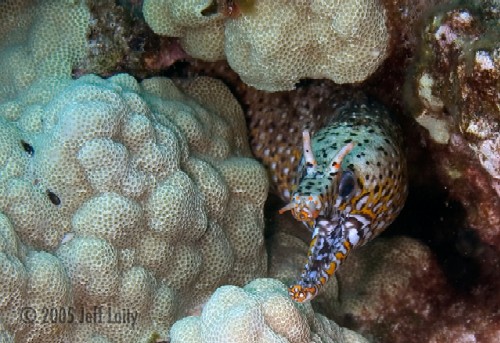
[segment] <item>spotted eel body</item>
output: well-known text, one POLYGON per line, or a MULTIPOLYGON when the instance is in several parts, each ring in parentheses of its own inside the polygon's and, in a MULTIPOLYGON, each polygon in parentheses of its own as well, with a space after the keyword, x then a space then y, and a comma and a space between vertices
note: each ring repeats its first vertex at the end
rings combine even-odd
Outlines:
POLYGON ((307 261, 300 280, 289 288, 290 296, 296 301, 301 302, 313 299, 354 247, 362 245, 382 232, 396 217, 403 207, 407 194, 407 183, 406 162, 401 146, 401 136, 398 128, 391 120, 388 112, 382 106, 372 103, 354 101, 333 109, 330 122, 312 136, 307 129, 303 131, 303 151, 293 187, 285 196, 290 194, 290 203, 282 209, 281 213, 290 210, 296 219, 302 222, 313 232, 307 261))

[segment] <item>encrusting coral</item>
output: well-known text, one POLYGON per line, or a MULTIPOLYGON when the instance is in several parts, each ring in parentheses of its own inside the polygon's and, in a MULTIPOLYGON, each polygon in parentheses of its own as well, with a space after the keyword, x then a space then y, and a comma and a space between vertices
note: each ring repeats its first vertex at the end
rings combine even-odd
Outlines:
POLYGON ((152 75, 146 74, 145 69, 149 72, 155 64, 165 64, 162 60, 153 63, 150 55, 160 48, 151 46, 160 40, 143 21, 130 14, 124 6, 118 5, 114 0, 97 0, 73 1, 51 0, 44 1, 32 0, 6 0, 0 2, 0 66, 3 71, 0 75, 0 100, 14 96, 40 78, 57 76, 64 77, 78 77, 84 74, 94 73, 103 76, 125 71, 144 77, 152 75))
POLYGON ((346 262, 345 268, 340 270, 337 276, 339 282, 342 286, 336 306, 330 304, 331 318, 344 325, 355 326, 357 331, 369 337, 374 337, 379 341, 402 342, 441 342, 445 341, 458 342, 497 342, 500 331, 499 315, 496 310, 500 302, 498 291, 499 280, 497 274, 486 284, 476 285, 472 292, 459 292, 450 285, 431 250, 421 242, 407 237, 393 237, 389 239, 380 239, 362 248, 346 262))
POLYGON ((19 1, 9 0, 0 2, 0 68, 2 72, 0 76, 0 100, 15 94, 28 86, 38 78, 50 76, 70 76, 72 65, 78 62, 85 55, 87 44, 87 35, 89 27, 90 12, 84 1, 63 1, 57 0, 41 1, 25 0, 19 1))
POLYGON ((198 1, 194 0, 182 1, 163 0, 159 1, 145 1, 143 5, 143 11, 146 21, 157 34, 172 37, 179 37, 181 45, 191 56, 201 58, 205 60, 212 61, 219 60, 224 58, 224 16, 219 13, 214 13, 209 11, 212 5, 212 1, 198 1))
POLYGON ((401 318, 406 315, 407 311, 412 311, 414 318, 404 319, 415 322, 427 320, 426 315, 433 296, 441 295, 446 286, 445 280, 430 249, 418 241, 405 237, 395 237, 390 239, 378 239, 368 246, 360 248, 356 255, 346 261, 345 270, 340 269, 337 277, 342 286, 337 305, 331 309, 334 313, 334 318, 349 318, 357 324, 363 333, 370 325, 372 331, 383 330, 383 326, 397 326, 397 317, 401 318), (426 282, 416 282, 416 280, 429 280, 426 282))
POLYGON ((467 225, 477 230, 478 234, 485 243, 500 247, 500 149, 500 39, 498 7, 491 2, 486 1, 481 4, 460 4, 445 7, 432 13, 422 31, 422 41, 407 83, 406 102, 408 107, 418 123, 427 129, 431 153, 436 162, 441 180, 451 191, 453 197, 464 204, 468 212, 467 225))
POLYGON ((320 314, 314 313, 310 303, 304 304, 297 304, 288 297, 285 284, 273 279, 256 279, 242 288, 234 286, 222 286, 211 297, 205 305, 200 316, 196 317, 192 316, 184 318, 173 325, 171 331, 171 343, 207 343, 232 342, 251 343, 255 342, 270 343, 341 343, 369 342, 355 332, 340 327, 320 314))
POLYGON ((91 336, 98 334, 114 342, 144 341, 155 331, 164 336, 174 320, 202 300, 223 283, 242 284, 266 273, 267 259, 263 239, 263 204, 267 196, 267 178, 263 168, 250 155, 242 110, 224 85, 215 79, 203 78, 186 81, 180 89, 167 78, 152 78, 139 83, 128 74, 120 74, 105 80, 89 74, 77 80, 59 79, 41 79, 16 98, 0 104, 0 159, 1 261, 1 291, 0 320, 18 342, 89 341, 91 336), (32 307, 41 317, 43 307, 65 312, 67 322, 70 310, 76 322, 81 310, 90 312, 100 306, 118 311, 125 308, 137 315, 136 322, 119 325, 107 322, 81 325, 58 321, 48 323, 20 321, 21 308, 32 307))
POLYGON ((213 61, 226 58, 230 65, 240 76, 244 82, 259 89, 273 91, 293 89, 299 80, 305 78, 329 78, 338 83, 350 83, 363 81, 377 69, 387 55, 389 40, 385 11, 378 1, 368 0, 328 1, 317 1, 255 0, 250 11, 244 11, 234 18, 227 18, 213 6, 213 1, 146 0, 143 7, 144 15, 147 22, 156 33, 172 37, 180 37, 180 42, 185 51, 193 57, 209 61, 213 61))
MULTIPOLYGON (((243 288, 224 286, 211 297, 200 317, 187 317, 170 328, 176 319, 192 312, 221 284, 241 285, 266 274, 262 205, 267 194, 266 176, 261 166, 251 158, 241 108, 221 83, 208 78, 174 82, 162 77, 139 82, 125 73, 105 80, 89 75, 75 81, 70 79, 96 67, 83 61, 92 46, 109 45, 118 55, 95 49, 96 64, 110 66, 119 54, 130 52, 123 37, 121 10, 111 13, 103 36, 96 37, 102 23, 93 16, 91 1, 6 1, 0 2, 0 84, 0 342, 95 342, 214 341, 253 339, 274 342, 317 342, 364 341, 361 337, 314 313, 310 304, 296 304, 287 297, 285 285, 273 280, 256 280, 243 288), (116 312, 126 309, 121 324, 108 322, 107 309, 116 312), (42 308, 56 309, 58 318, 44 323, 42 308), (87 323, 68 323, 80 320, 82 308, 90 317, 87 323), (36 309, 37 321, 21 308, 36 309), (100 310, 103 322, 96 322, 100 310)), ((482 1, 485 12, 474 6, 443 7, 428 21, 416 61, 411 95, 421 103, 410 108, 423 126, 433 129, 438 121, 445 122, 426 137, 407 131, 410 143, 425 142, 427 149, 411 143, 408 156, 417 149, 436 161, 442 185, 422 167, 412 169, 439 189, 445 188, 466 207, 468 230, 442 222, 433 197, 419 198, 422 217, 437 216, 433 225, 414 224, 443 237, 449 229, 462 239, 442 238, 443 246, 424 238, 431 248, 410 238, 381 239, 351 255, 346 264, 311 305, 343 325, 365 332, 370 338, 398 342, 497 341, 500 330, 498 326, 498 200, 497 174, 498 91, 497 2, 482 1), (457 250, 473 267, 459 267, 470 288, 462 294, 447 279, 448 249, 457 250), (425 123, 425 114, 439 120, 425 123)), ((345 29, 357 22, 372 34, 378 31, 378 46, 365 54, 343 56, 353 63, 368 59, 369 65, 349 66, 349 72, 371 74, 388 54, 398 53, 410 60, 419 31, 414 30, 422 12, 440 0, 402 1, 391 0, 338 2, 248 1, 250 8, 220 7, 221 2, 148 0, 143 8, 158 19, 151 26, 167 25, 160 13, 166 9, 180 39, 171 41, 178 55, 152 55, 152 64, 165 65, 184 55, 177 41, 192 55, 209 60, 226 58, 248 82, 274 89, 290 89, 302 77, 331 77, 324 74, 306 75, 296 61, 322 65, 307 52, 316 45, 299 45, 311 28, 307 24, 291 25, 306 12, 313 19, 309 24, 321 27, 324 17, 333 20, 327 6, 336 6, 335 35, 355 33, 361 38, 342 40, 342 52, 364 45, 366 36, 345 29), (238 53, 260 45, 264 54, 241 60, 238 53), (285 25, 285 31, 267 27, 279 21, 285 25), (276 72, 301 71, 281 79, 276 72), (269 42, 268 31, 285 39, 269 42), (311 11, 318 4, 322 13, 311 11), (411 48, 402 52, 399 45, 411 48)), ((340 89, 328 81, 306 81, 293 93, 264 94, 242 84, 233 73, 231 80, 248 109, 254 151, 262 158, 271 152, 278 170, 284 171, 300 145, 302 124, 316 131, 327 118, 318 116, 325 99, 351 97, 352 86, 340 89)), ((267 240, 270 265, 269 275, 289 284, 302 266, 307 246, 287 232, 280 232, 267 240)), ((374 82, 389 101, 400 105, 400 85, 387 70, 405 71, 407 64, 396 58, 387 61, 374 82)), ((282 193, 291 182, 284 174, 273 173, 282 193)), ((323 46, 330 48, 339 42, 333 39, 323 46)), ((332 32, 321 30, 325 38, 332 32)))

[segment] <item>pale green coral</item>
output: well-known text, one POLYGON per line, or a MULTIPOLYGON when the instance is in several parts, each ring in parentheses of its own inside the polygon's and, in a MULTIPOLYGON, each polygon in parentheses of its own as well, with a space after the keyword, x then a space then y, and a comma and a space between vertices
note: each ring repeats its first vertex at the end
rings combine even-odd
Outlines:
POLYGON ((212 1, 146 0, 143 7, 145 19, 155 32, 167 36, 180 37, 181 45, 191 56, 211 61, 225 57, 230 65, 240 76, 244 82, 259 89, 273 91, 293 89, 296 83, 305 78, 327 78, 339 83, 350 83, 363 81, 375 71, 385 58, 388 52, 389 40, 385 10, 379 2, 371 0, 321 1, 255 0, 252 10, 233 18, 222 19, 212 1))
POLYGON ((250 157, 243 114, 235 99, 221 82, 206 78, 197 79, 178 88, 166 78, 155 78, 139 83, 131 76, 122 74, 105 80, 91 74, 74 81, 64 78, 40 79, 14 99, 0 105, 0 262, 2 299, 0 305, 0 320, 19 342, 89 341, 93 336, 116 342, 145 341, 154 331, 164 336, 175 319, 207 297, 217 287, 224 283, 242 284, 266 272, 267 259, 263 239, 263 204, 267 196, 267 178, 264 169, 250 157), (16 320, 23 305, 38 308, 54 306, 89 311, 102 304, 117 309, 126 308, 139 314, 136 326, 109 324, 73 327, 66 325, 31 325, 16 320), (215 140, 213 132, 220 133, 215 140))
POLYGON ((0 86, 0 100, 13 96, 20 90, 24 89, 40 77, 59 76, 70 76, 72 65, 85 56, 87 45, 87 38, 90 16, 90 11, 84 1, 66 1, 54 0, 44 1, 26 0, 22 1, 9 0, 0 2, 0 34, 2 38, 0 42, 0 86))
POLYGON ((186 1, 166 0, 155 0, 151 1, 145 0, 143 7, 143 11, 145 19, 155 32, 162 35, 173 37, 180 37, 182 46, 191 56, 210 61, 220 60, 224 58, 224 19, 222 14, 214 12, 212 0, 190 0, 186 1))
POLYGON ((326 343, 349 342, 367 342, 362 336, 344 328, 340 327, 320 314, 314 313, 310 303, 300 304, 292 301, 288 295, 286 286, 277 280, 269 279, 256 279, 243 288, 232 286, 222 286, 211 297, 205 305, 199 318, 193 316, 184 318, 173 325, 170 334, 172 343, 258 343, 286 343, 290 342, 297 343, 321 342, 326 343))

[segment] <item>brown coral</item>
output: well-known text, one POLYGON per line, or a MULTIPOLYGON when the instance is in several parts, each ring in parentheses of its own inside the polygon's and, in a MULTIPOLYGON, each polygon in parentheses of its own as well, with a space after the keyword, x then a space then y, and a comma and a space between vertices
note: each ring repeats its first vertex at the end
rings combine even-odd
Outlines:
POLYGON ((379 240, 368 246, 361 248, 355 256, 346 262, 345 268, 339 272, 340 288, 340 306, 334 310, 338 321, 345 324, 349 323, 365 334, 369 331, 378 341, 403 342, 437 342, 448 341, 452 342, 476 340, 483 342, 496 342, 495 338, 500 332, 499 317, 495 310, 500 304, 500 299, 494 290, 498 286, 498 282, 488 285, 479 285, 471 292, 458 292, 450 288, 442 274, 435 258, 428 248, 419 242, 406 238, 393 238, 389 240, 379 240))
POLYGON ((485 243, 500 247, 500 92, 500 52, 498 23, 500 19, 497 11, 486 3, 480 8, 469 5, 453 7, 434 13, 427 23, 423 32, 423 39, 408 86, 411 91, 406 94, 406 99, 417 121, 429 131, 430 146, 437 165, 442 182, 450 188, 452 197, 459 200, 467 210, 466 226, 474 228, 485 243))

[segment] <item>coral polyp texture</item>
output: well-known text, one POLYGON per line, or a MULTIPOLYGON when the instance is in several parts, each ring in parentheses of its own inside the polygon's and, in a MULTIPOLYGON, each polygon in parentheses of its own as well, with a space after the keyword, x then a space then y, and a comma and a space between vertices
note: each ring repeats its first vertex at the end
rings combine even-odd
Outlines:
POLYGON ((180 89, 168 78, 153 78, 138 82, 128 74, 120 74, 105 80, 91 74, 74 80, 56 78, 42 79, 13 99, 0 104, 0 292, 0 322, 16 342, 144 342, 157 333, 163 339, 174 320, 201 302, 223 283, 244 284, 256 277, 266 275, 267 261, 263 238, 263 204, 267 196, 267 176, 260 164, 251 158, 242 110, 227 88, 220 82, 208 77, 185 81, 180 89), (82 313, 130 311, 129 316, 118 324, 108 321, 108 315, 79 323, 82 313), (43 322, 43 308, 55 308, 59 313, 56 321, 43 322), (32 308, 38 319, 20 318, 27 307, 32 308))
POLYGON ((87 35, 89 27, 90 13, 88 6, 84 1, 68 1, 52 0, 44 1, 24 0, 20 1, 12 0, 0 2, 0 68, 2 72, 0 76, 0 100, 12 95, 28 86, 38 78, 48 76, 71 76, 71 66, 79 61, 86 54, 87 40, 87 35))
POLYGON ((186 1, 166 0, 157 1, 144 1, 143 7, 143 11, 146 21, 157 34, 172 37, 179 37, 181 45, 185 51, 194 57, 209 61, 224 59, 224 16, 216 11, 217 6, 213 7, 213 0, 206 1, 190 0, 186 1))
POLYGON ((389 38, 385 12, 378 0, 318 1, 256 0, 249 11, 243 11, 234 18, 228 18, 218 11, 213 1, 145 0, 143 8, 145 19, 154 31, 162 35, 179 37, 184 50, 193 57, 211 61, 226 58, 231 67, 236 71, 244 82, 258 89, 273 91, 293 89, 298 81, 305 78, 327 78, 339 83, 350 83, 363 81, 375 71, 387 55, 389 38))
POLYGON ((296 304, 288 297, 285 285, 274 279, 257 279, 248 284, 243 288, 232 286, 222 286, 211 297, 205 305, 200 316, 193 316, 184 318, 173 325, 171 331, 171 343, 208 343, 231 342, 252 343, 256 342, 269 343, 285 343, 289 342, 302 343, 341 343, 369 342, 364 338, 355 332, 340 327, 320 314, 314 313, 310 304, 296 304))

